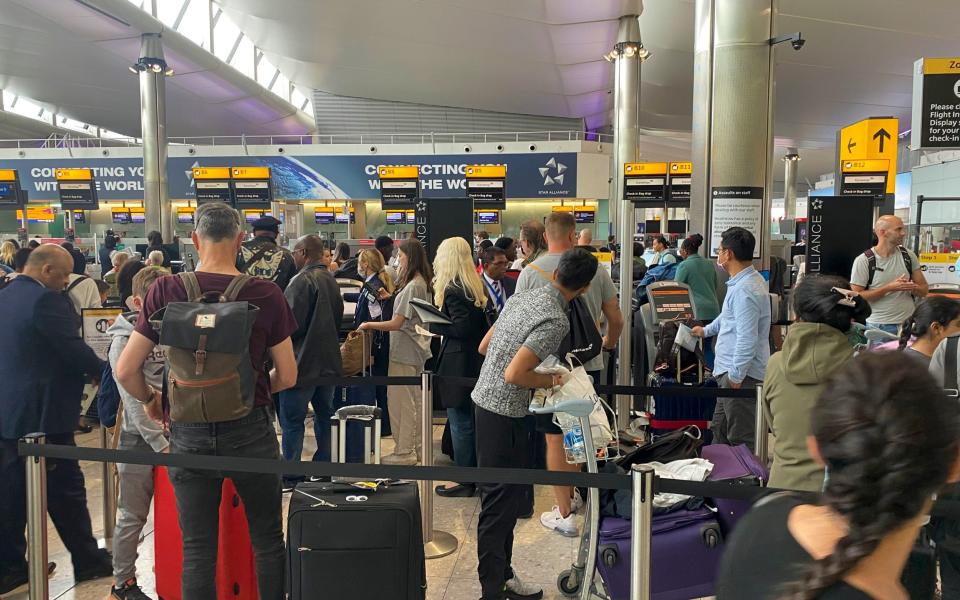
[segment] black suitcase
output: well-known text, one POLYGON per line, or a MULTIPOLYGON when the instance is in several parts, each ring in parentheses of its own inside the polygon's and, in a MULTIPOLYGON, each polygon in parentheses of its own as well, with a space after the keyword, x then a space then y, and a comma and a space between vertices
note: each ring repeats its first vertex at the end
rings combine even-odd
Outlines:
POLYGON ((346 483, 308 483, 297 486, 290 501, 288 524, 288 575, 291 600, 325 599, 378 600, 421 600, 425 599, 426 579, 419 499, 416 484, 408 484, 380 487, 378 491, 363 490, 346 483))

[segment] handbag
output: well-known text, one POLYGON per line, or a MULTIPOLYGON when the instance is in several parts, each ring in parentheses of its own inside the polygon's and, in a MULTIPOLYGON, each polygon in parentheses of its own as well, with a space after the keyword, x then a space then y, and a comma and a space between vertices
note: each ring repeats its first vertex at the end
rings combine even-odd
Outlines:
POLYGON ((356 330, 349 332, 344 342, 341 344, 340 349, 342 364, 342 374, 345 376, 352 376, 362 372, 372 361, 371 353, 370 338, 365 331, 356 330))
POLYGON ((704 443, 701 430, 696 426, 690 425, 656 437, 651 441, 638 447, 621 458, 617 464, 628 472, 634 464, 639 464, 653 462, 667 463, 676 460, 697 458, 704 443))
MULTIPOLYGON (((582 365, 573 367, 573 361, 577 357, 571 353, 567 355, 568 372, 562 375, 562 382, 560 386, 546 391, 543 401, 544 406, 553 406, 562 401, 567 400, 592 399, 594 408, 589 417, 593 441, 599 458, 606 459, 611 457, 609 449, 615 441, 611 424, 610 415, 612 411, 603 401, 596 392, 591 378, 582 365)), ((554 412, 554 421, 562 427, 558 421, 558 416, 554 412)))

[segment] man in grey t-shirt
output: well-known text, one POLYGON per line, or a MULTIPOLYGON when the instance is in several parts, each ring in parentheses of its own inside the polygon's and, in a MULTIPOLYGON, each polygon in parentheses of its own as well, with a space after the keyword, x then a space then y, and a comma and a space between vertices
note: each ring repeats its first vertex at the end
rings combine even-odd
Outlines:
MULTIPOLYGON (((523 269, 517 283, 517 292, 551 285, 554 273, 564 252, 574 247, 576 239, 576 223, 571 213, 553 212, 545 220, 545 236, 549 251, 523 269)), ((598 269, 582 299, 599 330, 602 319, 606 319, 607 332, 603 339, 603 348, 610 349, 615 346, 623 328, 624 320, 620 310, 616 289, 606 269, 598 269)), ((571 486, 555 486, 557 504, 552 510, 541 515, 541 524, 566 536, 578 535, 574 514, 582 503, 571 486)), ((537 416, 537 430, 545 434, 547 450, 546 465, 549 470, 578 471, 580 466, 566 463, 561 433, 548 415, 537 416)), ((602 353, 584 364, 585 369, 596 380, 604 366, 602 353)))
MULTIPOLYGON (((556 280, 545 286, 515 294, 506 304, 496 323, 483 338, 479 351, 486 356, 471 397, 475 405, 477 463, 479 467, 528 467, 530 462, 529 438, 524 419, 530 401, 532 388, 549 388, 557 383, 556 376, 537 374, 535 368, 558 349, 569 328, 566 312, 569 302, 584 292, 597 272, 598 262, 588 251, 573 249, 563 254, 556 270, 556 280)), ((520 581, 511 568, 513 537, 525 486, 509 484, 485 484, 480 486, 482 498, 477 533, 478 570, 483 599, 539 599, 544 594, 539 586, 520 581)))
POLYGON ((901 219, 892 215, 886 215, 879 218, 874 228, 878 241, 877 245, 855 258, 850 279, 852 290, 858 292, 870 304, 872 312, 867 325, 895 334, 899 333, 899 326, 914 313, 915 298, 927 296, 928 288, 917 255, 901 246, 906 236, 906 228, 901 219), (875 268, 871 276, 871 252, 875 261, 875 268))

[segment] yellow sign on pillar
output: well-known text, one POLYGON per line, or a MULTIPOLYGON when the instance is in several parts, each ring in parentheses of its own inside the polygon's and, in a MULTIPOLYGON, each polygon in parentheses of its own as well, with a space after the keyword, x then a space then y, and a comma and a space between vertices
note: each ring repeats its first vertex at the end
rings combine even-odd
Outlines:
POLYGON ((891 194, 895 192, 895 182, 897 171, 897 146, 899 130, 899 123, 897 118, 868 118, 841 129, 840 136, 840 161, 883 159, 888 160, 888 172, 886 186, 886 193, 891 194))

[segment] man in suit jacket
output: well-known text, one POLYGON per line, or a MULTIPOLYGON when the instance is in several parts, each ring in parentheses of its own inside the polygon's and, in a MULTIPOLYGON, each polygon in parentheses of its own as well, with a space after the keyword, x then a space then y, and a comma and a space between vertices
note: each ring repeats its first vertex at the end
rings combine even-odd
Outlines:
POLYGON ((498 313, 502 311, 507 299, 512 296, 516 288, 516 280, 504 276, 510 263, 503 248, 492 246, 484 250, 482 259, 483 269, 482 277, 487 295, 492 305, 498 313))
MULTIPOLYGON (((85 374, 99 378, 104 364, 78 334, 74 306, 62 291, 73 268, 73 258, 67 250, 51 244, 45 244, 32 251, 22 274, 0 290, 0 305, 10 317, 0 331, 0 443, 0 530, 0 593, 8 592, 27 582, 26 543, 24 532, 26 521, 25 466, 17 451, 17 439, 34 432, 43 432, 49 444, 75 445, 73 433, 78 421, 85 374)), ((76 460, 47 459, 48 481, 48 511, 60 536, 71 553, 76 582, 112 575, 111 557, 107 551, 98 549, 87 508, 84 478, 76 460)))

